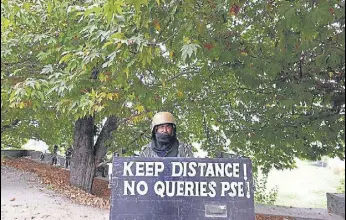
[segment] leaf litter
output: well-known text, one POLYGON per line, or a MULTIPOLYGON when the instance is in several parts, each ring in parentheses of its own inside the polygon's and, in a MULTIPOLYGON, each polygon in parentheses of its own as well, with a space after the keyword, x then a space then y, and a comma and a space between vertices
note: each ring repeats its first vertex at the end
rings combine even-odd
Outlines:
MULTIPOLYGON (((70 173, 69 170, 63 169, 59 167, 55 167, 45 163, 35 161, 31 159, 27 158, 1 158, 1 166, 7 166, 16 168, 23 171, 34 173, 39 177, 41 183, 45 185, 48 188, 65 196, 69 198, 73 201, 78 204, 90 206, 102 209, 110 209, 110 201, 111 189, 108 188, 108 181, 96 178, 94 178, 92 193, 88 193, 83 190, 71 185, 69 182, 70 173)), ((283 216, 271 216, 260 214, 256 214, 256 220, 292 220, 294 219, 289 217, 283 216)), ((13 201, 16 199, 14 197, 9 201, 13 201)))

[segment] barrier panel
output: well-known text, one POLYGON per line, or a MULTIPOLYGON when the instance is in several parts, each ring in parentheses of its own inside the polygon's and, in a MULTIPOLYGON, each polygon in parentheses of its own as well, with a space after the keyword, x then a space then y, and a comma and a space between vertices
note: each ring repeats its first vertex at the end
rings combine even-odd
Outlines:
POLYGON ((252 173, 252 165, 250 159, 244 158, 219 158, 215 159, 205 158, 168 158, 114 157, 113 162, 111 184, 111 197, 110 220, 152 220, 156 219, 165 220, 193 220, 214 219, 251 220, 255 220, 254 207, 254 191, 252 173))

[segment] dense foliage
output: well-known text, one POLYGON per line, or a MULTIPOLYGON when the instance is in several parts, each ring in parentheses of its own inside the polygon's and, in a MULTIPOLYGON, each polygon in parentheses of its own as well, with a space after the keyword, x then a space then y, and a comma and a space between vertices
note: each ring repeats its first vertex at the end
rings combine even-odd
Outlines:
POLYGON ((94 135, 99 135, 106 118, 115 117, 117 125, 111 129, 103 148, 113 152, 125 147, 130 154, 148 141, 150 119, 155 112, 163 110, 171 111, 177 117, 179 137, 182 141, 199 143, 211 156, 220 151, 229 151, 250 157, 256 167, 261 166, 266 172, 273 166, 280 169, 294 166, 294 157, 317 160, 323 155, 344 157, 345 58, 345 2, 339 0, 317 1, 294 1, 194 0, 189 1, 171 0, 77 0, 73 1, 59 0, 2 0, 1 5, 2 14, 1 25, 1 114, 2 146, 21 146, 16 141, 32 138, 40 139, 50 144, 63 142, 72 143, 73 127, 76 120, 91 116, 95 124, 94 135))

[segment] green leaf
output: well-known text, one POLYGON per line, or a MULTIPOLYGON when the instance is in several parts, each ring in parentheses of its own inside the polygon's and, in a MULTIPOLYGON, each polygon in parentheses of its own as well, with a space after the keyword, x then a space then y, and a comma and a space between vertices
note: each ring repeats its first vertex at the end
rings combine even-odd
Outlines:
POLYGON ((30 4, 27 2, 26 1, 23 5, 23 7, 28 13, 30 10, 30 4))
POLYGON ((181 50, 182 54, 182 59, 184 63, 186 60, 186 58, 191 58, 194 53, 196 56, 198 48, 202 48, 197 44, 186 44, 188 45, 184 45, 181 50))
POLYGON ((72 54, 68 53, 62 57, 59 62, 60 64, 64 62, 66 62, 70 60, 72 56, 72 54))
POLYGON ((316 58, 316 65, 319 66, 324 66, 326 62, 326 58, 325 55, 322 54, 317 57, 316 58))
POLYGON ((9 19, 2 17, 1 16, 2 25, 6 30, 7 28, 10 24, 11 23, 9 19))
POLYGON ((44 67, 41 72, 41 74, 53 73, 54 69, 53 71, 53 66, 51 64, 44 66, 44 67))

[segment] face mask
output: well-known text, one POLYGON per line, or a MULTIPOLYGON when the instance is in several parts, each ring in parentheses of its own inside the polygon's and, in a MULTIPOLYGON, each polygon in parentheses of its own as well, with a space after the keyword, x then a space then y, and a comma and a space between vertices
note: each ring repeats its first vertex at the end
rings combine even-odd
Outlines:
POLYGON ((158 143, 164 144, 168 144, 173 142, 174 140, 175 142, 175 137, 170 135, 166 133, 156 133, 155 136, 158 143))

